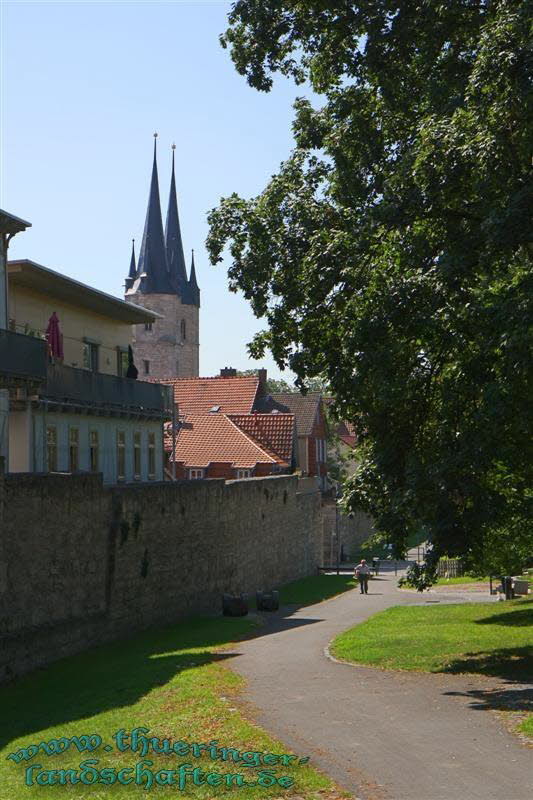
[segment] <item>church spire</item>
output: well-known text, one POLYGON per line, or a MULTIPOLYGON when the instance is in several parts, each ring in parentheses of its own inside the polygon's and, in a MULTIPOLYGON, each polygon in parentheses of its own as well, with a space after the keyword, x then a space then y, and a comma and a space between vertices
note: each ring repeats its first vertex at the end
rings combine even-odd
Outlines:
POLYGON ((188 284, 188 292, 190 304, 200 307, 200 290, 197 282, 196 275, 194 257, 194 248, 191 255, 191 265, 190 276, 188 284))
POLYGON ((137 273, 136 261, 135 254, 135 239, 132 239, 132 251, 129 271, 128 275, 126 279, 126 290, 130 290, 132 287, 136 277, 137 273))
POLYGON ((138 264, 138 277, 132 290, 144 293, 159 293, 166 294, 174 292, 169 279, 166 258, 165 246, 160 201, 157 164, 157 151, 156 147, 157 133, 154 133, 154 155, 149 198, 145 224, 138 264))
POLYGON ((165 233, 165 239, 167 263, 170 279, 172 284, 179 295, 184 296, 187 282, 186 271, 178 212, 175 176, 175 143, 172 146, 172 168, 170 190, 165 233))
POLYGON ((132 251, 130 264, 129 275, 130 278, 135 278, 137 273, 136 261, 135 252, 135 240, 133 237, 132 242, 132 251))

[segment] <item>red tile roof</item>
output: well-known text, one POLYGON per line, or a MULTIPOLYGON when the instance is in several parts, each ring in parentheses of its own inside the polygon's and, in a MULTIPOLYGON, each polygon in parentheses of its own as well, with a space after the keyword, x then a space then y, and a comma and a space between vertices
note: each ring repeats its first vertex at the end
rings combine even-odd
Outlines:
POLYGON ((357 442, 357 438, 354 426, 350 423, 345 421, 340 421, 337 426, 335 432, 340 439, 349 447, 355 447, 357 442))
MULTIPOLYGON (((189 415, 180 418, 180 427, 176 434, 175 460, 187 467, 206 467, 211 463, 218 462, 229 463, 238 468, 253 468, 259 463, 276 464, 283 467, 289 466, 286 462, 255 442, 227 416, 221 413, 189 415)), ((171 450, 171 436, 167 434, 166 444, 171 450)))
POLYGON ((197 414, 207 414, 214 406, 220 406, 221 414, 249 414, 253 409, 259 386, 259 377, 253 376, 217 377, 204 378, 156 379, 159 384, 173 385, 175 401, 178 405, 180 415, 197 414))
POLYGON ((293 414, 278 413, 270 414, 253 413, 246 415, 240 415, 234 414, 228 415, 231 420, 235 424, 261 446, 266 448, 268 452, 273 453, 289 465, 292 461, 295 426, 295 419, 293 414))

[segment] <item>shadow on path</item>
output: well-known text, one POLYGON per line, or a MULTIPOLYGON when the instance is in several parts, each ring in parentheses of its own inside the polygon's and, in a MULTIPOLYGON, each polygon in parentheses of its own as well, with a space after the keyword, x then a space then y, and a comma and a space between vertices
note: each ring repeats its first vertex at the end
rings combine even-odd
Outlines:
POLYGON ((529 686, 523 686, 519 688, 501 688, 470 690, 465 692, 451 691, 442 693, 446 696, 457 696, 469 698, 473 701, 469 703, 469 707, 476 710, 508 710, 533 713, 533 689, 529 686))

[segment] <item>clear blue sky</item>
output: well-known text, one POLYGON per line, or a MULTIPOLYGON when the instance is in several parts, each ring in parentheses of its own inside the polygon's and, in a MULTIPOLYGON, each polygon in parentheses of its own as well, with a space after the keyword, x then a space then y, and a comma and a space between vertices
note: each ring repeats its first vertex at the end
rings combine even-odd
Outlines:
POLYGON ((140 247, 148 193, 154 131, 158 132, 160 191, 165 216, 170 176, 170 146, 175 140, 179 210, 187 262, 194 247, 199 283, 202 290, 200 372, 205 375, 216 374, 220 367, 232 365, 240 369, 266 365, 272 375, 280 374, 269 357, 259 364, 248 359, 245 345, 264 324, 255 319, 245 299, 228 291, 225 266, 210 267, 204 245, 207 232, 206 214, 225 195, 235 191, 248 198, 261 190, 292 148, 292 102, 303 90, 282 79, 269 94, 255 92, 235 70, 228 53, 219 46, 218 36, 225 28, 228 2, 2 2, 1 207, 31 222, 33 227, 13 240, 9 257, 30 259, 121 297, 130 256, 131 237, 140 247))

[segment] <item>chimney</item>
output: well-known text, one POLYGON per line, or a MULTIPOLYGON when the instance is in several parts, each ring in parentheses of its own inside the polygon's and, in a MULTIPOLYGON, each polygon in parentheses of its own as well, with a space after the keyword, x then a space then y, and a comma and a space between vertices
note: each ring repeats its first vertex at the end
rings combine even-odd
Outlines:
POLYGON ((220 370, 220 376, 223 377, 236 377, 237 373, 237 369, 230 367, 225 367, 220 370))
POLYGON ((260 385, 264 391, 265 389, 266 391, 267 373, 267 369, 263 368, 262 369, 258 369, 257 374, 259 381, 260 385))

